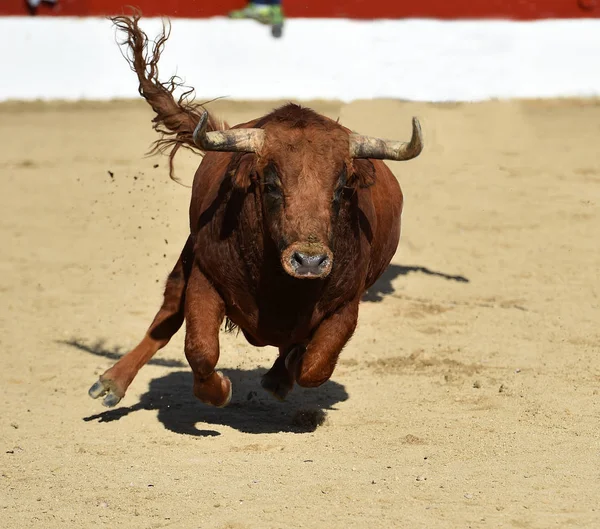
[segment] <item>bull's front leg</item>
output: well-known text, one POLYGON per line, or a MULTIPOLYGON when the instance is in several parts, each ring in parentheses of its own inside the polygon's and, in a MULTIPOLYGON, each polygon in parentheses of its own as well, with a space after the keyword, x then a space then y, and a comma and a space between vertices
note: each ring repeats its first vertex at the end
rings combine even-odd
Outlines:
POLYGON ((225 316, 225 305, 224 301, 195 263, 188 282, 186 294, 185 313, 186 328, 185 345, 185 355, 193 372, 194 380, 193 392, 195 396, 203 402, 219 407, 225 406, 230 402, 232 394, 232 386, 230 380, 215 370, 219 357, 219 330, 225 316))
POLYGON ((317 387, 329 380, 333 373, 340 353, 353 334, 357 326, 359 298, 344 306, 321 323, 308 344, 303 354, 298 350, 287 356, 286 362, 288 369, 293 375, 296 382, 303 387, 317 387))

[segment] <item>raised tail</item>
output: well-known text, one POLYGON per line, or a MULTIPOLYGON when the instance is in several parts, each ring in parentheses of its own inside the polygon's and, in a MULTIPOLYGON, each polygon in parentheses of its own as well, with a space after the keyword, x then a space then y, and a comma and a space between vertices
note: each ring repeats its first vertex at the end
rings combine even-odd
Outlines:
MULTIPOLYGON (((148 53, 148 37, 139 27, 140 12, 136 12, 131 16, 122 15, 109 18, 116 27, 125 34, 126 39, 118 44, 128 46, 129 53, 123 54, 132 69, 137 75, 139 82, 138 92, 150 105, 156 114, 152 121, 154 130, 161 134, 161 138, 154 142, 149 154, 169 152, 169 176, 175 180, 173 158, 181 146, 203 155, 203 151, 197 147, 193 140, 193 133, 204 109, 203 104, 194 103, 193 96, 194 89, 184 86, 175 75, 165 82, 160 82, 158 78, 158 63, 166 42, 170 35, 170 22, 163 21, 161 33, 154 42, 150 53, 148 53), (186 88, 179 99, 175 100, 173 93, 178 88, 186 88)), ((228 125, 209 114, 208 131, 227 130, 228 125)))

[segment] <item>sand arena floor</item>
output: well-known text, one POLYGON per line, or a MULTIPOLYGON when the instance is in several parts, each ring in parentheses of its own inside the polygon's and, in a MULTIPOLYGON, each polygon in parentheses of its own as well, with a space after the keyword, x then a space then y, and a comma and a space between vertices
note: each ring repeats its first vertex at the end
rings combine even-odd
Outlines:
MULTIPOLYGON (((420 116, 427 146, 418 160, 390 164, 406 194, 401 247, 384 277, 364 298, 357 332, 345 350, 332 380, 318 390, 294 390, 286 404, 275 401, 260 388, 259 377, 276 357, 274 348, 254 349, 239 335, 223 334, 220 366, 233 381, 233 403, 224 410, 210 408, 193 399, 190 372, 183 354, 183 330, 139 373, 119 407, 109 412, 86 394, 95 378, 141 338, 161 302, 163 283, 186 237, 189 189, 168 180, 165 157, 143 158, 154 138, 149 107, 141 101, 79 104, 0 104, 1 310, 0 518, 2 527, 252 528, 497 527, 600 527, 600 102, 591 101, 499 102, 445 105, 376 101, 351 103, 315 102, 311 106, 364 133, 407 139, 412 115, 420 116), (318 427, 302 418, 324 416, 318 427)), ((210 106, 233 124, 264 113, 277 104, 220 101, 210 106)), ((177 175, 188 185, 199 159, 185 152, 177 161, 177 175)))

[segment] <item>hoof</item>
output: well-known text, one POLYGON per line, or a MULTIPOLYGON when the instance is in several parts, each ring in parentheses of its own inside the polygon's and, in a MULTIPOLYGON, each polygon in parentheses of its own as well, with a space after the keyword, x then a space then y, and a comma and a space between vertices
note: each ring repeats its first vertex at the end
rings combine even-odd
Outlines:
POLYGON ((280 401, 284 401, 286 397, 291 390, 293 386, 289 381, 283 380, 280 378, 274 376, 270 376, 267 372, 261 379, 261 386, 278 400, 280 401))
POLYGON ((102 403, 105 407, 111 408, 115 406, 120 402, 124 395, 120 395, 112 382, 113 381, 100 379, 92 385, 88 391, 89 396, 94 399, 104 396, 102 403))
POLYGON ((195 396, 204 403, 220 408, 226 407, 230 403, 232 396, 232 384, 229 378, 225 376, 219 371, 212 374, 208 379, 195 381, 193 391, 195 396))
POLYGON ((228 391, 226 399, 222 404, 215 405, 216 407, 221 408, 225 407, 231 402, 232 396, 232 384, 229 378, 223 375, 222 372, 218 371, 217 373, 222 379, 222 384, 226 384, 228 387, 228 391))
POLYGON ((306 351, 306 346, 299 345, 294 347, 285 358, 285 366, 288 372, 292 376, 296 379, 298 369, 301 362, 303 356, 306 351))

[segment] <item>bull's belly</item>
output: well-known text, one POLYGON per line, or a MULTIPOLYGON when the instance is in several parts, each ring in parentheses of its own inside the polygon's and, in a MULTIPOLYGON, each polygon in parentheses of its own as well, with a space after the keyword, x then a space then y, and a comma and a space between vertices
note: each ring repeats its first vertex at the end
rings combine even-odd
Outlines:
POLYGON ((308 342, 312 334, 322 320, 323 316, 315 306, 309 315, 300 313, 291 314, 287 311, 280 311, 278 315, 264 312, 259 310, 243 312, 235 308, 227 308, 227 316, 243 333, 247 341, 252 345, 258 347, 270 346, 285 348, 298 344, 308 342))
POLYGON ((281 271, 279 261, 274 261, 270 269, 263 264, 260 276, 253 281, 250 274, 244 274, 242 265, 237 264, 226 267, 208 261, 204 255, 203 271, 217 290, 225 303, 225 312, 230 321, 242 330, 249 343, 257 347, 271 346, 286 348, 296 344, 307 343, 326 316, 337 311, 356 296, 363 288, 366 277, 368 264, 366 258, 363 264, 350 269, 341 268, 339 272, 333 271, 326 281, 292 278, 281 271))

